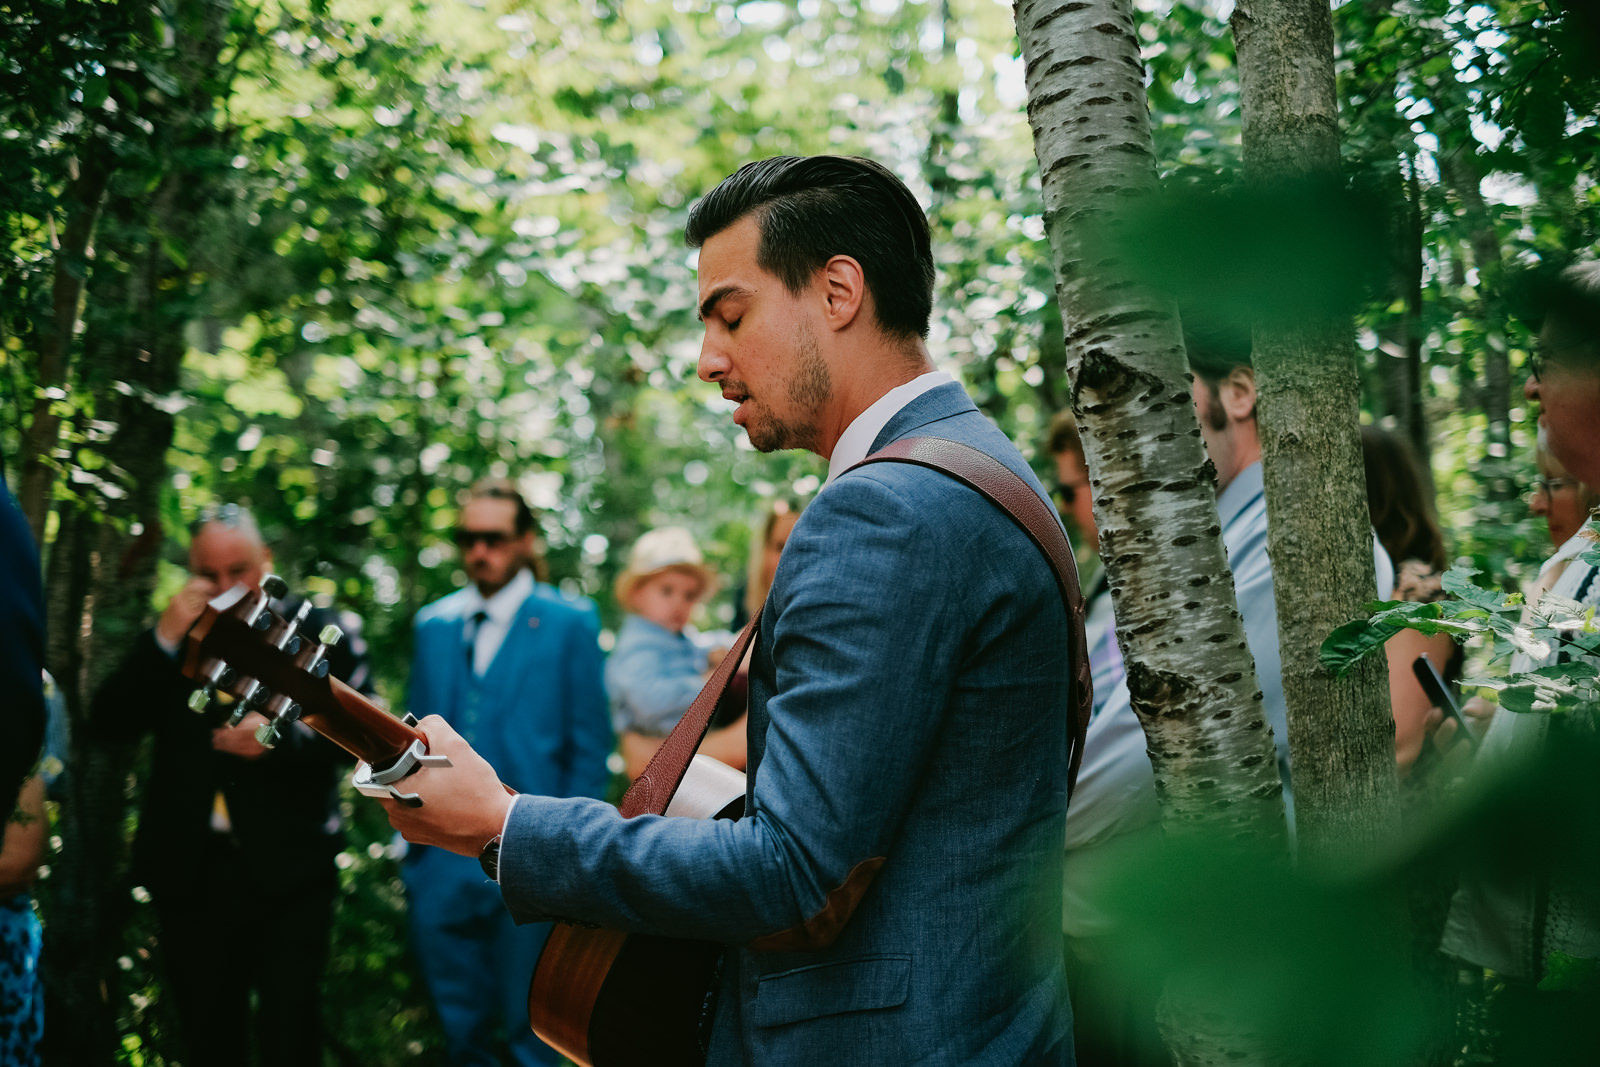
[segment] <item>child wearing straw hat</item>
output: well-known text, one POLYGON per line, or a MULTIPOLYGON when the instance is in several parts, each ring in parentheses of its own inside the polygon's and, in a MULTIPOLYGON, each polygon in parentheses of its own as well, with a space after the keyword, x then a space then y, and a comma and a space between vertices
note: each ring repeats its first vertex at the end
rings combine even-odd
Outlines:
MULTIPOLYGON (((641 536, 630 552, 627 565, 616 581, 616 601, 628 613, 606 666, 606 681, 611 700, 613 719, 628 776, 637 776, 701 690, 713 664, 688 623, 695 606, 714 592, 717 578, 706 565, 690 531, 681 527, 660 527, 641 536)), ((708 734, 699 751, 742 770, 745 762, 744 718, 708 734)))

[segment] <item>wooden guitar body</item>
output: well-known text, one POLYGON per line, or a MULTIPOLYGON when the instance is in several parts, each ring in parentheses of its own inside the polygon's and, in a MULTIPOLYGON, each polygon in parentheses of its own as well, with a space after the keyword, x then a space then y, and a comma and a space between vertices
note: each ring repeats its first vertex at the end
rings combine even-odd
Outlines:
MULTIPOLYGON (((630 1067, 644 1063, 661 1067, 701 1067, 705 1061, 724 946, 718 943, 559 924, 552 931, 536 967, 529 990, 529 1021, 538 1036, 581 1067, 630 1067)), ((738 818, 744 813, 745 775, 709 757, 697 754, 666 811, 667 817, 738 818)))

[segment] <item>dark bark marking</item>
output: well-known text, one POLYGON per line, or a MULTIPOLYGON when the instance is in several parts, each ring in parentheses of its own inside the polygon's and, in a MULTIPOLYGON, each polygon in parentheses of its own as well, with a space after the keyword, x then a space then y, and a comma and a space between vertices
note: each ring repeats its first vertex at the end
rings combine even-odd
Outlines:
POLYGON ((1033 24, 1033 30, 1038 31, 1056 19, 1091 7, 1090 3, 1073 2, 1064 5, 1043 16, 1033 24))
POLYGON ((1108 105, 1115 102, 1114 98, 1107 96, 1100 96, 1088 99, 1083 102, 1085 106, 1108 105))
POLYGON ((1264 756, 1260 754, 1252 754, 1245 757, 1239 761, 1241 767, 1251 767, 1259 765, 1264 762, 1264 756))
POLYGON ((1242 674, 1238 672, 1230 672, 1216 679, 1216 683, 1220 685, 1230 685, 1237 682, 1242 678, 1242 674))
POLYGON ((1071 88, 1061 90, 1044 95, 1030 102, 1028 109, 1030 116, 1037 110, 1042 110, 1070 96, 1075 91, 1071 88))
POLYGON ((1058 170, 1065 168, 1088 158, 1084 155, 1079 154, 1061 157, 1053 163, 1045 172, 1046 177, 1053 174, 1058 170))
POLYGON ((1206 575, 1201 575, 1190 579, 1187 584, 1191 587, 1202 587, 1210 584, 1212 580, 1210 576, 1206 575))
POLYGON ((1228 635, 1224 633, 1220 633, 1218 634, 1214 634, 1205 639, 1210 643, 1220 643, 1225 641, 1228 639, 1228 635))
POLYGON ((1172 540, 1171 544, 1176 547, 1184 547, 1196 543, 1199 539, 1197 535, 1185 534, 1177 537, 1172 540))
POLYGON ((1095 31, 1109 35, 1123 35, 1125 30, 1113 23, 1102 23, 1093 27, 1095 31))

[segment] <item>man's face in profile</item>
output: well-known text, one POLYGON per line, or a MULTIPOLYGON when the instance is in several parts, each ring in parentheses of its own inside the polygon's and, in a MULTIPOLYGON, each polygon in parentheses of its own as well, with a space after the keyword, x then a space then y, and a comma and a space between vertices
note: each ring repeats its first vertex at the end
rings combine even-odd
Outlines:
POLYGON ((748 216, 709 238, 702 246, 699 261, 699 301, 705 332, 699 366, 700 379, 720 385, 724 398, 738 402, 733 421, 746 429, 752 444, 762 452, 794 448, 820 450, 824 412, 834 393, 829 368, 818 347, 816 330, 810 316, 809 293, 792 294, 780 279, 757 264, 760 230, 754 217, 748 216))
POLYGON ((1577 479, 1589 485, 1600 485, 1600 433, 1595 432, 1600 414, 1600 339, 1583 338, 1552 314, 1541 331, 1538 341, 1542 367, 1539 378, 1530 377, 1524 387, 1525 396, 1540 403, 1539 426, 1545 431, 1550 452, 1577 479))

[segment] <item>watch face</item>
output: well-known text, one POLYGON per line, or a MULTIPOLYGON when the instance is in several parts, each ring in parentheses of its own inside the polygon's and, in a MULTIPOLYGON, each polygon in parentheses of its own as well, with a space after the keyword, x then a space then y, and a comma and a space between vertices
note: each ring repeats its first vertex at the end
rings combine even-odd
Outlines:
POLYGON ((501 840, 501 836, 496 834, 484 847, 479 856, 480 864, 486 875, 492 881, 498 882, 498 863, 501 840))

